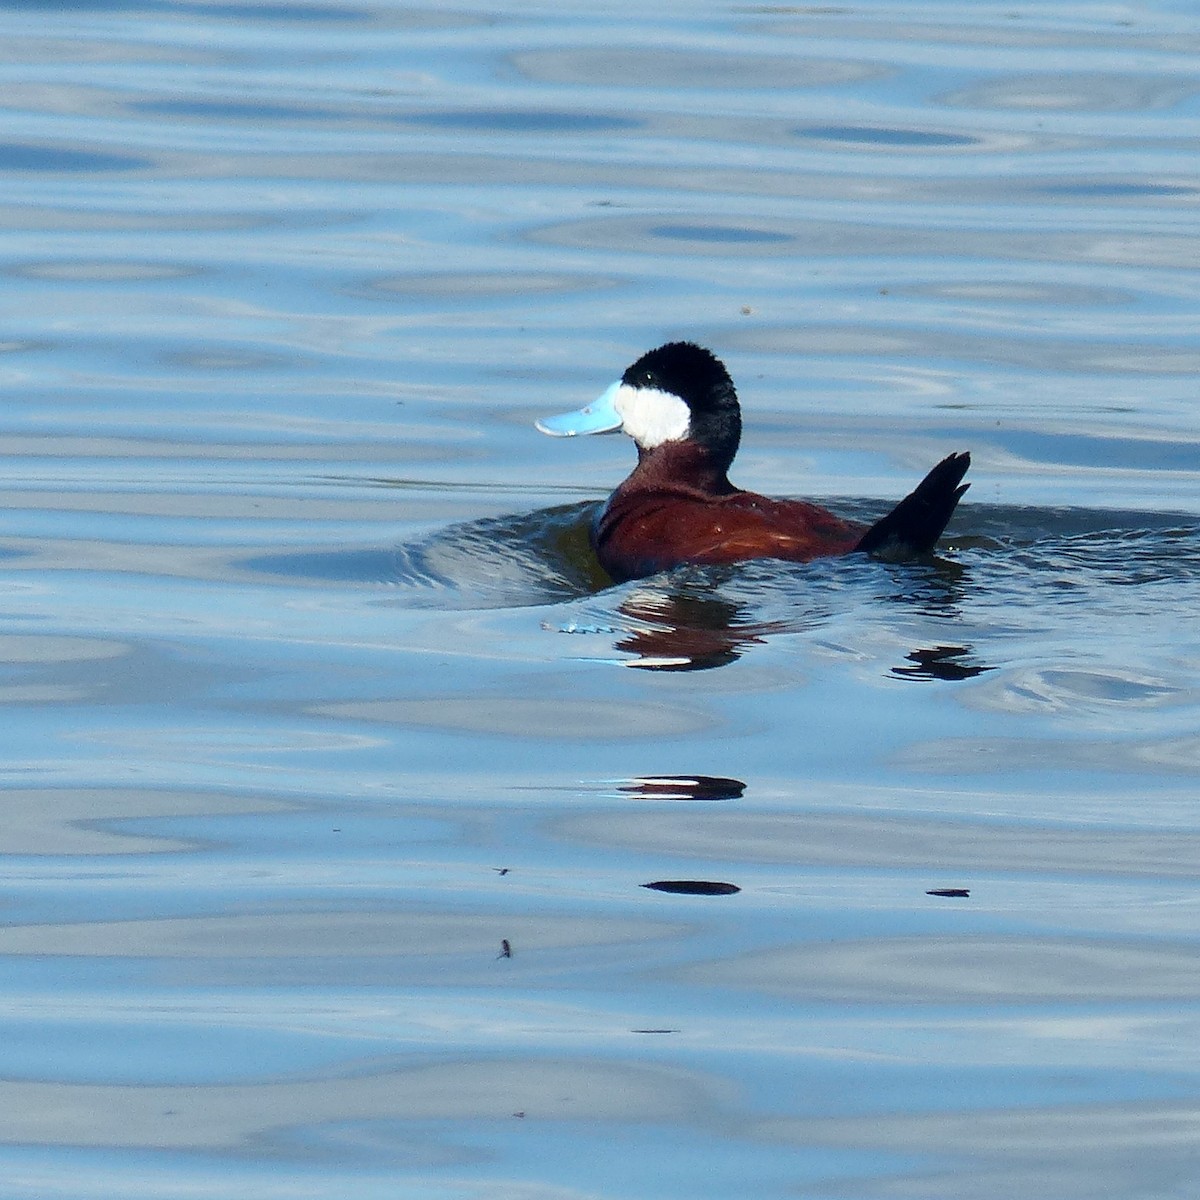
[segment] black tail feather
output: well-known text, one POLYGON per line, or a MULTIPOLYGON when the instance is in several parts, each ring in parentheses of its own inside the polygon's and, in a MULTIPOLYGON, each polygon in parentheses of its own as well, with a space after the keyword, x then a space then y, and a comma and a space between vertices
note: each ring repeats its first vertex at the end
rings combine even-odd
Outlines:
POLYGON ((970 485, 960 483, 970 465, 970 453, 956 453, 945 458, 932 469, 914 491, 897 504, 894 509, 868 529, 857 546, 858 551, 902 557, 929 553, 941 535, 959 500, 970 485))

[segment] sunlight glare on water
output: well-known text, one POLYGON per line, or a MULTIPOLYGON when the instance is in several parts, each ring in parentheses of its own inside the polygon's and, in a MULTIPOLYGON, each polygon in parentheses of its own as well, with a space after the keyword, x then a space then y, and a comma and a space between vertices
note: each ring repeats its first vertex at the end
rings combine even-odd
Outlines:
POLYGON ((1194 1194, 1200 1040, 1200 732, 1200 436, 1195 415, 1200 18, 1185 3, 741 5, 419 7, 385 0, 18 3, 0 3, 0 244, 6 288, 0 351, 0 654, 5 756, 0 999, 0 1193, 15 1200, 123 1197, 915 1197, 1145 1200, 1194 1194), (949 451, 972 451, 971 487, 933 563, 827 560, 689 569, 612 587, 587 544, 595 508, 634 462, 624 438, 543 439, 533 419, 588 402, 644 350, 674 337, 710 345, 738 380, 746 425, 736 482, 874 520, 949 451))

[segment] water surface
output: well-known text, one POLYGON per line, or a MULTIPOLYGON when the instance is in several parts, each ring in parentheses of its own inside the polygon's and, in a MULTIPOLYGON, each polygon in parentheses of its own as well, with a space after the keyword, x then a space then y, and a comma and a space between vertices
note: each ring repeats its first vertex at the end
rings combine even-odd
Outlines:
POLYGON ((1182 4, 738 6, 424 8, 392 3, 121 3, 1 4, 0 253, 4 274, 0 615, 4 887, 0 895, 0 1191, 13 1198, 247 1195, 334 1197, 1160 1197, 1194 1192, 1200 996, 1197 773, 1200 768, 1200 440, 1195 415, 1200 21, 1182 4), (737 482, 769 493, 814 496, 861 520, 879 515, 947 451, 971 449, 973 484, 935 563, 759 563, 610 586, 586 546, 590 515, 633 458, 622 438, 549 442, 531 420, 588 401, 645 348, 677 336, 711 345, 738 379, 747 423, 737 482))

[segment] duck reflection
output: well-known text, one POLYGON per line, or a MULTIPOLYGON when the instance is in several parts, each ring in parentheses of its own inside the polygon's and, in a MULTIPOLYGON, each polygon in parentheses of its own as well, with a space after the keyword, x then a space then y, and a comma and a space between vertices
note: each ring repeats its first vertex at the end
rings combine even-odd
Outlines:
POLYGON ((977 676, 996 668, 964 661, 973 652, 968 646, 935 646, 928 648, 919 648, 906 655, 907 664, 891 667, 891 673, 897 676, 925 680, 959 681, 977 676))
POLYGON ((737 885, 725 882, 701 880, 662 880, 639 885, 644 888, 670 894, 709 896, 721 896, 737 894, 742 889, 737 885))
MULTIPOLYGON (((720 582, 709 578, 700 587, 694 579, 658 586, 642 585, 621 600, 618 611, 623 620, 614 647, 634 657, 625 665, 647 671, 696 671, 725 666, 739 659, 751 647, 764 644, 772 635, 797 632, 820 625, 830 614, 818 604, 800 614, 793 609, 784 620, 755 620, 760 604, 734 599, 720 589, 720 582)), ((968 679, 995 668, 975 662, 971 645, 936 645, 914 649, 890 673, 903 678, 951 681, 968 679)), ((885 599, 946 620, 957 616, 963 581, 960 571, 943 571, 938 563, 910 580, 913 590, 888 594, 885 599)))
POLYGON ((678 776, 645 776, 622 781, 618 787, 618 792, 646 798, 682 800, 702 800, 709 801, 739 799, 744 795, 747 785, 742 781, 733 778, 702 775, 682 775, 678 776))
POLYGON ((736 661, 747 647, 763 643, 768 635, 790 627, 780 622, 755 622, 748 619, 749 605, 731 600, 714 591, 706 594, 690 590, 639 588, 621 602, 619 610, 630 626, 616 643, 616 648, 636 657, 626 665, 646 670, 669 671, 688 671, 712 669, 736 661))

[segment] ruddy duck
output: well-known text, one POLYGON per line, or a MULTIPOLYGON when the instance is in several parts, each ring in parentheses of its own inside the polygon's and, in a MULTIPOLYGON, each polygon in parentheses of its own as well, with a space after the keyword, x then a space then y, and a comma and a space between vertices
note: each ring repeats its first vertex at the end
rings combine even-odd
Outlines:
POLYGON ((726 477, 740 442, 741 416, 734 385, 724 365, 710 351, 690 342, 671 342, 643 355, 595 401, 580 411, 537 421, 537 429, 556 437, 624 430, 638 447, 638 466, 611 496, 592 528, 592 543, 601 565, 616 582, 643 577, 683 564, 725 564, 762 557, 800 561, 859 552, 907 558, 931 552, 968 484, 960 483, 970 464, 969 453, 953 453, 935 466, 913 492, 871 527, 838 517, 823 507, 804 501, 770 498, 735 487, 726 477))

